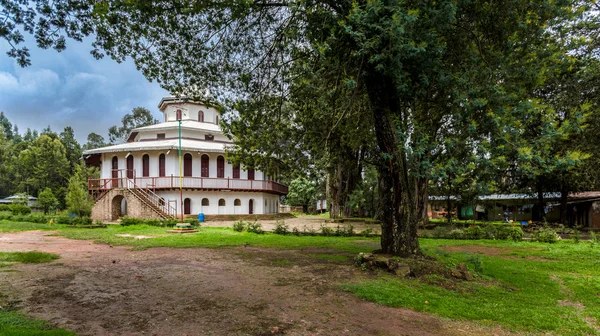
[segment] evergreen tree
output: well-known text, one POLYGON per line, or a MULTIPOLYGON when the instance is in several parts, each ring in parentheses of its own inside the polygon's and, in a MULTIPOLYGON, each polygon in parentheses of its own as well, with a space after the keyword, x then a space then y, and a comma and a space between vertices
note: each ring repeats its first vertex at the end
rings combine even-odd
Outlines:
POLYGON ((154 119, 151 113, 148 109, 141 107, 134 107, 131 113, 126 114, 121 120, 122 124, 121 126, 113 126, 109 128, 109 140, 110 144, 114 144, 120 142, 125 142, 127 138, 133 129, 158 123, 158 120, 154 119))
POLYGON ((75 138, 74 132, 72 127, 68 126, 64 128, 63 132, 60 133, 59 138, 65 149, 66 155, 69 162, 69 175, 73 174, 75 167, 79 162, 81 158, 82 154, 82 149, 80 145, 75 138))
POLYGON ((55 208, 58 204, 58 202, 51 189, 50 188, 46 188, 44 189, 38 193, 38 202, 42 207, 44 214, 47 214, 49 210, 55 208))
POLYGON ((78 214, 78 216, 90 216, 93 202, 88 192, 87 187, 87 182, 84 171, 86 167, 82 164, 80 164, 75 167, 75 171, 69 180, 68 185, 68 189, 66 197, 66 202, 69 212, 78 214))

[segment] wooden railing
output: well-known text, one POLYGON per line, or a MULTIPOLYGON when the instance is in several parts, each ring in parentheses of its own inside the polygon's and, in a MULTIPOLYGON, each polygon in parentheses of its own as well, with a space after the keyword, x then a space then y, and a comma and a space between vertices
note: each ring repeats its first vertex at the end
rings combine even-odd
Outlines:
MULTIPOLYGON (((282 184, 272 181, 260 180, 247 180, 241 179, 219 178, 182 177, 182 187, 188 189, 230 190, 247 191, 260 191, 273 192, 279 194, 287 194, 289 188, 282 184)), ((176 189, 180 188, 180 180, 179 176, 154 177, 138 177, 134 176, 133 179, 118 177, 119 178, 97 179, 88 179, 88 190, 104 190, 116 188, 128 188, 127 180, 144 190, 153 190, 176 189)))

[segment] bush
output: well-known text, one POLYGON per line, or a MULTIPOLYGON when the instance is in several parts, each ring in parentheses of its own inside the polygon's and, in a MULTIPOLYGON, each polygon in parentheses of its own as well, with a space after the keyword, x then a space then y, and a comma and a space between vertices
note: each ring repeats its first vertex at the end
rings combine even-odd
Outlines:
POLYGON ((560 237, 553 229, 549 228, 542 228, 534 232, 533 237, 536 241, 544 243, 554 243, 561 239, 560 238, 560 237))
POLYGON ((145 224, 144 221, 144 220, 137 218, 125 216, 121 218, 121 225, 124 226, 137 225, 141 224, 145 224))
POLYGON ((335 235, 343 237, 350 237, 354 235, 354 228, 352 225, 344 226, 341 227, 338 225, 335 232, 335 235))
POLYGON ((325 225, 321 224, 321 228, 320 228, 322 237, 323 236, 334 236, 335 234, 333 229, 328 227, 325 225))
POLYGON ((69 224, 71 223, 71 219, 66 215, 60 215, 55 217, 55 222, 58 224, 69 224))
POLYGON ((277 220, 275 226, 274 233, 277 234, 285 235, 289 233, 289 226, 282 220, 277 220))
POLYGON ((10 206, 9 204, 0 204, 0 212, 9 211, 11 211, 10 206))
POLYGON ((80 226, 85 226, 92 225, 93 222, 91 218, 86 216, 82 216, 80 217, 76 217, 71 220, 71 225, 80 226))
POLYGON ((475 239, 473 240, 487 238, 486 236, 486 232, 479 226, 475 225, 467 227, 463 230, 464 238, 465 239, 475 239))
POLYGON ((233 225, 233 230, 239 232, 243 232, 246 228, 246 222, 245 222, 241 220, 236 222, 233 225))
POLYGON ((521 227, 517 226, 510 226, 508 230, 508 238, 509 238, 515 242, 520 241, 523 239, 524 233, 521 227))
POLYGON ((199 227, 200 225, 200 221, 196 218, 186 218, 184 222, 189 224, 195 227, 199 227))
POLYGON ((31 213, 33 211, 28 206, 20 204, 11 204, 9 208, 13 215, 27 215, 31 213))
POLYGON ((255 221, 256 222, 250 223, 247 226, 247 231, 250 232, 258 234, 263 234, 264 232, 264 230, 262 230, 262 225, 259 223, 255 221))

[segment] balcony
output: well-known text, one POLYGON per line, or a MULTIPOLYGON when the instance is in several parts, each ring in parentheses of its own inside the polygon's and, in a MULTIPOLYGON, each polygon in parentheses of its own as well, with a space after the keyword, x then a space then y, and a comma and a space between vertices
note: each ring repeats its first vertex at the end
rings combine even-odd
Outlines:
MULTIPOLYGON (((280 195, 284 195, 288 193, 288 187, 282 184, 273 181, 220 178, 212 178, 190 177, 181 177, 181 184, 183 189, 188 189, 212 191, 226 191, 266 192, 280 195)), ((88 179, 88 189, 91 191, 104 191, 116 188, 132 188, 136 187, 144 189, 155 190, 171 190, 180 188, 180 176, 152 177, 134 177, 132 178, 123 177, 99 179, 88 179)))

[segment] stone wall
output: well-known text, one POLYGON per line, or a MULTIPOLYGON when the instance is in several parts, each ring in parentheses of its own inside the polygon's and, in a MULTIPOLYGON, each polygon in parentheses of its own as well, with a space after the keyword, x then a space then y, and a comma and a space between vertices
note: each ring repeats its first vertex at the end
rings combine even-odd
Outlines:
POLYGON ((112 189, 102 196, 94 205, 92 209, 92 219, 105 222, 117 221, 121 216, 121 200, 125 199, 127 203, 127 216, 132 217, 146 219, 160 219, 160 215, 152 208, 148 206, 139 199, 128 189, 112 189))

